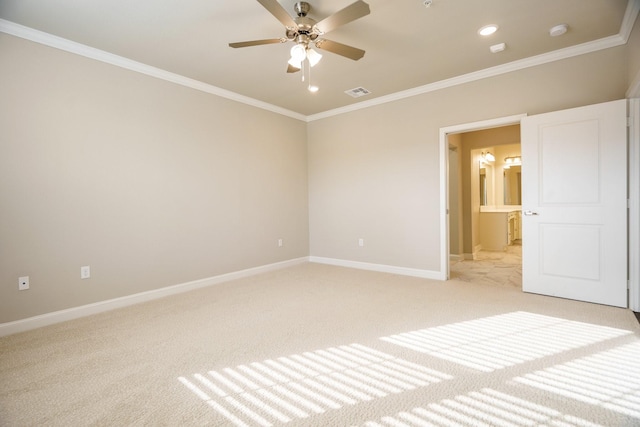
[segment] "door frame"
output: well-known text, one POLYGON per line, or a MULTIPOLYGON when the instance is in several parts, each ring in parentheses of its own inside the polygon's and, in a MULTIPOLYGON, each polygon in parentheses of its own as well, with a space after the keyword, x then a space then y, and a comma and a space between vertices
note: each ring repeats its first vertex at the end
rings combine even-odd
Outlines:
MULTIPOLYGON (((640 98, 633 98, 628 101, 628 177, 628 225, 629 237, 628 241, 629 287, 629 293, 628 300, 630 309, 636 312, 640 312, 640 98)), ((640 84, 637 95, 640 96, 640 84)))
POLYGON ((450 249, 449 234, 450 230, 449 217, 448 213, 449 209, 449 184, 448 175, 449 171, 448 140, 448 135, 499 127, 511 125, 520 124, 522 118, 527 116, 527 114, 519 114, 515 115, 492 119, 444 127, 440 128, 439 136, 440 160, 440 254, 441 261, 440 270, 440 276, 441 280, 448 280, 450 275, 450 264, 449 255, 450 249))

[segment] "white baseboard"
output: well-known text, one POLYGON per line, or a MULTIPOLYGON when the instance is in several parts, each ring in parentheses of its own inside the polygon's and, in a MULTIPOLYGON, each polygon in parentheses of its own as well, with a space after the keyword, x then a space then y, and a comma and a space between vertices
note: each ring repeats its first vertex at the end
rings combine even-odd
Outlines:
POLYGON ((445 273, 435 271, 393 266, 369 263, 328 258, 314 256, 310 256, 308 261, 315 263, 326 264, 351 268, 395 274, 437 280, 446 280, 445 273))
POLYGON ((222 283, 303 263, 308 262, 308 256, 285 261, 247 269, 202 279, 126 296, 49 313, 15 321, 0 324, 0 337, 30 330, 111 310, 141 303, 165 297, 222 283))
POLYGON ((454 262, 462 260, 463 258, 464 257, 459 254, 450 254, 449 259, 449 260, 454 262))

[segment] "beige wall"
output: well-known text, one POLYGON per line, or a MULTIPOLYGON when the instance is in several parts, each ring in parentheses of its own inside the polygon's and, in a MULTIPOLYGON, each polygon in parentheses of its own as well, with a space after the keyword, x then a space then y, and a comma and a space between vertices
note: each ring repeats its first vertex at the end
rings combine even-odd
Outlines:
POLYGON ((9 36, 0 33, 0 255, 0 323, 308 255, 308 241, 306 123, 9 36), (30 275, 31 290, 17 291, 18 276, 30 275), (92 278, 80 281, 80 266, 91 265, 92 278), (276 247, 278 238, 285 239, 283 248, 276 247))
POLYGON ((382 264, 433 271, 440 271, 439 128, 522 113, 534 114, 624 98, 627 87, 627 63, 623 46, 507 74, 312 122, 308 126, 310 239, 310 251, 313 256, 382 264), (357 238, 365 239, 365 247, 358 247, 357 238))
POLYGON ((626 47, 615 48, 422 95, 313 122, 309 124, 0 33, 0 269, 0 323, 115 298, 239 270, 309 255, 436 271, 440 264, 440 178, 438 130, 442 127, 522 113, 538 113, 623 98, 629 71, 626 47), (25 275, 31 278, 31 290, 18 292, 17 277, 25 275), (80 281, 79 268, 91 264, 93 278, 80 281), (284 248, 276 247, 278 238, 284 238, 284 248), (359 237, 365 240, 364 248, 357 245, 359 237))

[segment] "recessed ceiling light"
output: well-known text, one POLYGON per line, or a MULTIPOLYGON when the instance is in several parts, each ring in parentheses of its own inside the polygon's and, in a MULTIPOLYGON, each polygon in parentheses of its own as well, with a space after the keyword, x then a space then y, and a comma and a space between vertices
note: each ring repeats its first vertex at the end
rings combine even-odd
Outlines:
POLYGON ((560 24, 551 28, 549 31, 550 36, 555 37, 560 36, 566 33, 568 29, 568 25, 566 24, 560 24))
POLYGON ((484 36, 488 36, 494 33, 498 30, 498 26, 494 24, 489 24, 491 25, 486 25, 482 27, 478 30, 478 34, 484 36))
POLYGON ((308 87, 308 91, 313 93, 318 92, 319 88, 318 86, 313 85, 309 85, 308 87))

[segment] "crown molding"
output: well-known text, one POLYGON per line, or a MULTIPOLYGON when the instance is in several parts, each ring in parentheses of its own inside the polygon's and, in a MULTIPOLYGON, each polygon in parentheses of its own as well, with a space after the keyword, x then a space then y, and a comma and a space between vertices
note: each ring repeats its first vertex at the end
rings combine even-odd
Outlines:
MULTIPOLYGON (((420 95, 528 68, 626 44, 640 11, 640 0, 629 0, 621 25, 620 32, 616 35, 496 66, 436 82, 350 105, 306 116, 302 114, 199 81, 138 62, 94 48, 5 20, 0 19, 0 31, 21 38, 147 75, 197 90, 225 98, 306 122, 310 122, 420 95)), ((637 87, 632 93, 638 93, 637 87)))
POLYGON ((218 96, 269 111, 306 122, 306 116, 292 111, 227 90, 193 79, 148 65, 120 56, 47 33, 6 20, 0 18, 0 32, 8 34, 24 39, 109 64, 170 82, 200 91, 218 96))
POLYGON ((443 80, 403 91, 398 92, 348 106, 339 108, 308 116, 307 121, 309 122, 326 118, 407 98, 488 78, 569 58, 625 44, 627 40, 619 34, 601 39, 519 60, 443 80))
POLYGON ((629 0, 623 19, 619 33, 620 36, 624 39, 624 43, 626 44, 635 24, 638 15, 640 11, 640 0, 629 0))
MULTIPOLYGON (((351 105, 307 116, 307 122, 318 120, 383 104, 467 83, 511 72, 577 56, 594 52, 601 50, 626 44, 639 14, 640 10, 640 0, 629 0, 618 34, 597 40, 508 63, 444 80, 436 82, 351 105)), ((636 79, 633 93, 638 93, 640 72, 636 79)))

